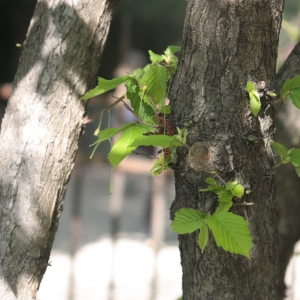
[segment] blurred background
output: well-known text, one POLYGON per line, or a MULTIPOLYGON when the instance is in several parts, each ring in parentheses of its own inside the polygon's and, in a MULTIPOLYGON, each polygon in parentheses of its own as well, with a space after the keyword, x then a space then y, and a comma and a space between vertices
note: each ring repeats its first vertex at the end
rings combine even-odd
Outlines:
MULTIPOLYGON (((169 208, 174 198, 174 179, 171 171, 153 178, 149 171, 153 163, 152 159, 139 155, 133 155, 123 161, 120 166, 112 173, 106 157, 110 148, 109 142, 102 143, 91 161, 92 148, 88 147, 96 140, 93 134, 98 125, 98 121, 88 124, 79 144, 79 151, 68 188, 63 211, 51 256, 51 266, 47 269, 38 294, 38 300, 90 300, 94 299, 115 300, 175 300, 181 296, 181 265, 176 234, 170 229, 169 208), (110 196, 110 185, 114 191, 110 196)), ((109 79, 123 74, 148 63, 148 49, 161 55, 168 45, 180 45, 185 11, 185 0, 122 0, 112 23, 105 51, 102 58, 99 76, 109 79)), ((35 5, 36 0, 0 0, 0 122, 3 116, 22 49, 18 44, 23 43, 35 5)), ((283 25, 281 32, 278 66, 279 68, 300 38, 300 2, 292 0, 286 0, 283 25)), ((292 246, 300 238, 300 228, 284 221, 282 232, 290 232, 292 226, 295 232, 293 241, 286 242, 291 247, 285 252, 293 252, 285 278, 288 289, 287 299, 300 299, 300 259, 297 259, 300 245, 292 246)), ((114 101, 109 93, 89 101, 87 112, 89 116, 95 115, 114 101)), ((110 119, 113 126, 119 126, 133 118, 121 104, 111 111, 110 119)), ((293 112, 293 132, 287 136, 294 146, 299 146, 300 127, 299 112, 293 112)), ((295 203, 299 198, 300 193, 295 193, 291 210, 300 212, 300 208, 295 203)), ((149 154, 155 154, 155 149, 141 149, 138 151, 149 154)), ((121 87, 114 91, 114 96, 121 96, 124 92, 121 87)), ((105 113, 101 129, 105 128, 109 119, 105 113)), ((286 210, 279 205, 279 216, 286 215, 286 210)), ((287 117, 283 114, 279 121, 284 123, 287 117)), ((287 129, 292 126, 283 126, 280 122, 279 127, 287 129)), ((295 184, 300 186, 298 177, 295 184)), ((287 170, 288 174, 294 170, 287 170)))

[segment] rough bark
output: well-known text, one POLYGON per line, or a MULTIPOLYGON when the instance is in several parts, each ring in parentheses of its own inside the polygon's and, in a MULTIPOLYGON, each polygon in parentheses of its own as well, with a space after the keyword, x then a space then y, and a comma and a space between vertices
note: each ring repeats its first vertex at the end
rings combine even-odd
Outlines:
MULTIPOLYGON (((269 173, 276 161, 270 143, 274 129, 274 101, 266 97, 261 98, 263 108, 256 119, 249 111, 249 98, 245 90, 247 81, 265 81, 268 89, 273 91, 275 82, 277 52, 283 0, 238 1, 188 0, 185 20, 182 50, 177 71, 171 88, 170 97, 173 110, 172 118, 177 126, 182 127, 192 119, 193 123, 188 129, 188 146, 197 149, 196 142, 203 142, 208 148, 212 168, 226 181, 237 179, 252 192, 242 199, 255 205, 251 207, 233 206, 232 211, 245 217, 249 224, 253 240, 251 259, 229 253, 217 247, 211 235, 208 246, 202 254, 197 243, 197 233, 179 236, 179 243, 183 273, 183 300, 198 299, 243 299, 247 300, 260 299, 278 299, 278 250, 277 215, 275 207, 275 175, 269 173), (249 142, 247 136, 257 136, 256 142, 249 142)), ((174 166, 176 186, 176 197, 171 209, 171 218, 181 207, 191 207, 207 213, 212 213, 216 207, 217 198, 207 193, 200 193, 199 189, 207 186, 203 180, 209 176, 196 161, 191 163, 188 159, 188 149, 182 147, 178 151, 178 158, 174 166)))
POLYGON ((108 32, 111 19, 119 0, 82 0, 78 1, 62 0, 50 0, 46 1, 38 1, 33 18, 30 25, 19 66, 13 86, 13 91, 3 120, 0 138, 0 195, 1 199, 0 214, 0 299, 34 299, 40 282, 48 264, 49 255, 61 212, 67 183, 69 179, 77 149, 77 142, 82 131, 82 123, 84 112, 83 104, 77 99, 94 84, 99 65, 99 61, 108 32))
MULTIPOLYGON (((279 285, 280 299, 283 299, 285 294, 285 288, 284 280, 286 268, 293 253, 294 245, 300 238, 300 220, 299 216, 300 208, 300 203, 299 199, 300 191, 299 179, 292 164, 280 166, 276 172, 276 181, 277 191, 276 199, 279 216, 279 258, 280 266, 279 285)), ((281 143, 289 148, 295 147, 299 148, 300 144, 299 136, 300 132, 299 111, 290 103, 282 105, 276 118, 276 128, 275 141, 281 143)), ((276 89, 278 96, 283 83, 287 80, 297 75, 300 75, 300 43, 298 43, 293 50, 284 64, 279 71, 276 77, 276 89)))

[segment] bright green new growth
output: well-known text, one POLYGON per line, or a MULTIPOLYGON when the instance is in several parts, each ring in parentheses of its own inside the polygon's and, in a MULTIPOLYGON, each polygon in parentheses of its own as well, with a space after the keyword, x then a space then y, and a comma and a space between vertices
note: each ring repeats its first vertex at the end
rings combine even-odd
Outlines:
POLYGON ((175 217, 173 222, 171 226, 174 231, 180 234, 182 234, 191 233, 200 228, 203 224, 206 218, 206 215, 191 208, 182 208, 181 210, 175 213, 175 217))
POLYGON ((123 132, 121 136, 112 148, 108 156, 108 161, 115 167, 128 155, 132 153, 138 146, 143 145, 166 148, 170 149, 170 154, 165 158, 163 153, 153 166, 152 170, 155 176, 167 169, 172 161, 176 151, 176 147, 184 145, 186 141, 187 130, 180 131, 178 128, 178 134, 171 136, 166 135, 166 124, 159 123, 158 116, 160 114, 166 115, 171 113, 171 108, 166 102, 168 82, 176 71, 178 59, 173 53, 180 51, 180 47, 174 46, 169 46, 162 56, 149 51, 150 59, 152 63, 143 68, 138 68, 132 74, 108 80, 99 77, 97 86, 85 94, 80 100, 86 100, 110 91, 124 82, 126 89, 126 94, 110 106, 106 111, 119 102, 123 102, 127 109, 131 111, 139 121, 126 124, 121 128, 108 128, 101 131, 101 114, 99 126, 95 133, 98 137, 96 142, 92 144, 95 148, 93 154, 102 141, 110 139, 118 133, 123 132), (130 102, 130 107, 122 101, 126 97, 130 102), (157 126, 160 133, 162 132, 165 134, 157 134, 157 126))
POLYGON ((273 141, 271 141, 271 146, 272 148, 279 157, 280 155, 280 160, 282 164, 286 164, 290 162, 294 165, 296 171, 298 176, 300 177, 300 149, 296 149, 292 148, 293 149, 288 149, 281 144, 273 141))
POLYGON ((171 144, 171 143, 176 141, 176 136, 156 135, 149 135, 147 136, 143 136, 139 137, 136 139, 134 141, 131 145, 132 146, 138 147, 139 146, 152 146, 157 147, 159 146, 164 148, 168 148, 171 144))
POLYGON ((171 142, 169 144, 162 142, 163 145, 159 145, 164 148, 170 149, 169 150, 169 156, 166 158, 162 155, 155 163, 151 169, 151 173, 152 171, 154 176, 159 175, 163 170, 167 170, 169 168, 169 164, 172 162, 174 157, 176 153, 176 148, 179 146, 185 145, 186 144, 187 130, 183 128, 182 132, 179 128, 177 128, 178 134, 171 137, 169 137, 165 136, 167 142, 171 142), (164 147, 164 145, 168 145, 167 147, 164 147), (173 138, 175 140, 173 140, 169 138, 173 138))
POLYGON ((286 81, 283 85, 281 91, 281 97, 284 102, 286 102, 286 100, 291 99, 292 102, 296 108, 300 109, 300 76, 298 76, 286 81))
POLYGON ((183 208, 175 213, 175 217, 171 226, 174 231, 180 234, 188 234, 200 229, 198 240, 199 246, 203 252, 208 243, 209 235, 208 228, 211 230, 217 245, 225 250, 236 254, 240 254, 250 258, 249 254, 252 246, 252 238, 248 226, 248 224, 242 217, 229 212, 216 212, 211 216, 190 208, 183 208))
POLYGON ((217 210, 219 212, 227 212, 231 207, 233 203, 232 201, 233 197, 242 198, 244 194, 244 189, 242 185, 237 183, 239 182, 236 180, 232 182, 227 182, 225 187, 221 185, 218 185, 214 178, 209 177, 204 181, 210 185, 205 189, 201 189, 200 192, 212 192, 219 196, 218 197, 219 204, 217 210))
POLYGON ((250 258, 249 254, 252 246, 252 238, 248 226, 248 222, 243 219, 242 217, 229 212, 217 212, 211 216, 207 217, 207 223, 209 227, 212 232, 217 245, 225 250, 236 254, 240 254, 250 258))
POLYGON ((128 76, 123 76, 121 77, 115 78, 111 80, 106 80, 102 78, 99 77, 98 79, 98 83, 97 87, 93 89, 88 92, 82 97, 81 96, 80 100, 86 100, 91 98, 102 94, 108 91, 113 89, 123 83, 127 80, 128 80, 128 76))
POLYGON ((271 141, 271 146, 273 150, 274 150, 276 154, 280 156, 281 163, 284 164, 288 164, 286 163, 290 162, 290 158, 288 154, 289 150, 281 144, 273 141, 271 141))
POLYGON ((292 149, 289 154, 291 159, 291 163, 296 167, 299 167, 300 165, 300 149, 292 149))
POLYGON ((144 97, 147 97, 149 103, 159 104, 163 105, 164 104, 167 92, 167 82, 171 75, 167 68, 161 65, 153 65, 152 67, 147 70, 142 78, 139 83, 142 88, 143 91, 145 92, 144 97))
POLYGON ((249 81, 248 83, 247 81, 246 89, 249 94, 250 92, 255 91, 255 86, 254 82, 249 81))
POLYGON ((200 228, 200 230, 198 238, 198 242, 199 246, 203 253, 206 246, 207 246, 209 237, 209 233, 207 224, 204 221, 202 225, 200 228))
POLYGON ((209 185, 206 189, 201 189, 200 192, 212 192, 218 195, 219 206, 213 215, 208 215, 191 208, 183 208, 175 213, 175 217, 171 226, 174 231, 180 234, 184 234, 191 233, 199 229, 198 244, 202 251, 203 252, 208 243, 209 235, 209 228, 212 232, 215 240, 218 246, 229 252, 243 255, 250 258, 249 254, 252 244, 252 238, 248 228, 248 224, 243 218, 228 211, 233 203, 232 201, 233 197, 242 198, 244 194, 244 187, 236 180, 232 182, 227 182, 225 187, 221 185, 218 185, 215 179, 210 177, 205 180, 209 185))
MULTIPOLYGON (((102 116, 101 112, 99 128, 96 130, 98 139, 93 145, 95 149, 104 141, 110 139, 117 134, 123 133, 109 152, 108 159, 113 167, 117 166, 122 160, 139 146, 143 145, 148 146, 162 147, 167 154, 162 153, 155 163, 151 170, 155 176, 169 168, 169 164, 173 161, 177 147, 186 144, 187 130, 177 128, 177 132, 166 136, 166 122, 165 115, 171 113, 171 107, 166 102, 168 82, 176 71, 178 60, 174 53, 181 50, 179 46, 169 46, 162 56, 149 51, 151 63, 145 67, 137 69, 131 74, 109 80, 99 78, 97 86, 83 96, 80 100, 86 100, 110 91, 124 82, 126 89, 126 94, 104 111, 108 111, 111 107, 126 98, 130 101, 131 107, 124 103, 127 109, 131 110, 140 123, 134 122, 124 125, 120 128, 108 128, 104 130, 100 130, 102 116), (159 114, 163 115, 164 122, 157 118, 159 114)), ((244 188, 237 180, 219 185, 214 178, 209 177, 205 180, 209 187, 199 190, 203 192, 214 192, 218 197, 218 206, 214 214, 208 215, 193 209, 184 208, 175 213, 175 217, 171 225, 173 230, 181 235, 191 233, 199 229, 198 242, 200 248, 203 252, 209 241, 209 228, 218 246, 229 252, 243 255, 250 258, 249 254, 252 246, 252 239, 247 223, 243 218, 228 211, 233 206, 233 197, 242 198, 245 192, 244 188)), ((272 149, 280 156, 282 164, 292 162, 298 175, 300 178, 300 149, 288 149, 279 143, 271 142, 272 149)), ((300 109, 300 76, 296 76, 284 84, 281 91, 281 97, 285 102, 289 97, 296 107, 300 109)), ((261 108, 260 96, 256 88, 255 83, 250 81, 246 87, 250 100, 250 109, 256 118, 261 108)), ((269 92, 269 96, 274 97, 274 93, 269 92)), ((219 178, 214 172, 210 172, 219 178)))
MULTIPOLYGON (((300 178, 300 149, 288 149, 281 144, 271 141, 271 146, 275 152, 280 158, 281 164, 286 164, 290 162, 294 165, 296 173, 300 178)), ((283 85, 281 91, 280 96, 281 94, 281 99, 285 102, 290 99, 296 108, 300 109, 300 76, 298 75, 291 79, 286 81, 283 85)))
MULTIPOLYGON (((143 145, 148 146, 162 147, 164 151, 156 161, 151 170, 155 176, 169 168, 169 164, 173 161, 177 147, 186 144, 187 130, 177 128, 177 135, 172 128, 172 134, 166 135, 166 115, 171 113, 171 107, 166 102, 168 83, 176 71, 178 60, 174 53, 180 51, 180 47, 170 45, 165 51, 163 55, 159 55, 149 50, 151 63, 143 68, 138 68, 131 74, 109 80, 99 77, 97 86, 85 94, 80 100, 86 100, 109 91, 124 83, 126 88, 126 93, 109 107, 101 113, 99 126, 96 131, 98 139, 91 145, 95 146, 94 152, 101 142, 108 140, 117 134, 123 133, 109 152, 108 159, 113 167, 117 166, 122 160, 139 146, 143 145), (103 113, 119 102, 123 102, 126 108, 134 114, 138 121, 123 125, 121 128, 108 128, 104 130, 100 130, 103 113), (130 101, 130 107, 122 101, 125 97, 130 101), (163 125, 158 115, 163 115, 163 125)), ((225 183, 216 173, 212 171, 225 185, 218 185, 215 179, 210 177, 205 180, 209 187, 199 190, 203 192, 214 192, 218 197, 218 206, 215 212, 211 215, 203 213, 191 208, 183 208, 175 213, 175 217, 171 225, 173 230, 180 234, 189 234, 199 229, 198 244, 203 253, 208 243, 210 229, 218 246, 229 252, 243 255, 250 258, 249 254, 252 246, 252 239, 247 222, 243 218, 228 211, 233 206, 233 197, 242 198, 245 192, 244 187, 236 181, 225 183)), ((298 175, 300 178, 300 149, 288 149, 279 143, 271 142, 272 149, 280 156, 282 165, 289 162, 293 164, 298 175)), ((284 82, 281 92, 281 98, 285 101, 289 98, 295 106, 300 110, 300 75, 284 82)), ((250 109, 256 118, 261 109, 260 95, 256 89, 256 83, 249 81, 246 87, 250 100, 250 109)), ((268 92, 269 97, 276 97, 276 93, 268 92)), ((257 138, 248 137, 250 141, 257 138)))
POLYGON ((261 108, 261 103, 259 94, 255 87, 255 86, 254 82, 251 82, 251 81, 247 83, 246 89, 249 94, 250 102, 250 110, 256 118, 261 108))
POLYGON ((126 130, 125 129, 122 135, 117 141, 109 153, 108 158, 111 164, 115 167, 128 155, 132 153, 136 148, 137 147, 131 145, 135 139, 141 137, 144 133, 148 133, 153 130, 153 127, 147 125, 134 123, 136 125, 128 127, 126 130))

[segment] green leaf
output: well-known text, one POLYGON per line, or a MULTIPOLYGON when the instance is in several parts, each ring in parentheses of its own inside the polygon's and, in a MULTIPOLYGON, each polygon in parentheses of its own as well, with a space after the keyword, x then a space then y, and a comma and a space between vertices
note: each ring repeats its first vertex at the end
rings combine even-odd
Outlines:
POLYGON ((282 165, 283 164, 286 164, 290 162, 290 158, 288 155, 287 157, 281 160, 282 165))
POLYGON ((208 189, 212 192, 218 195, 221 195, 219 194, 226 191, 224 187, 222 186, 209 186, 208 189))
POLYGON ((173 48, 168 47, 165 51, 163 56, 162 57, 166 63, 170 66, 172 70, 172 74, 174 74, 177 68, 178 61, 178 57, 175 55, 174 54, 173 50, 177 50, 179 48, 173 48))
POLYGON ((249 94, 250 92, 255 91, 255 86, 254 82, 249 81, 248 83, 247 81, 246 89, 249 94))
POLYGON ((217 186, 217 184, 214 178, 209 177, 205 179, 205 182, 209 184, 210 185, 217 186))
POLYGON ((153 100, 155 104, 159 104, 164 100, 166 96, 167 86, 167 82, 170 76, 169 72, 166 67, 159 65, 155 65, 150 67, 144 75, 140 82, 140 83, 142 87, 146 87, 146 89, 150 95, 151 99, 153 100))
POLYGON ((254 91, 253 91, 249 93, 250 99, 250 110, 255 117, 257 117, 257 115, 259 112, 261 108, 261 104, 260 99, 258 92, 254 91))
POLYGON ((139 81, 137 80, 141 79, 145 72, 142 68, 138 68, 134 70, 130 77, 132 77, 136 80, 139 81))
POLYGON ((214 193, 218 195, 222 192, 225 191, 225 188, 221 186, 215 186, 211 185, 209 186, 205 189, 198 190, 201 192, 207 192, 209 191, 214 193))
POLYGON ((212 232, 217 245, 225 250, 236 254, 240 254, 250 258, 249 254, 251 249, 252 243, 252 238, 248 227, 248 223, 240 216, 234 214, 230 212, 218 212, 207 218, 207 223, 209 227, 212 232))
POLYGON ((149 53, 151 62, 155 63, 158 62, 162 61, 163 60, 161 55, 156 54, 150 50, 147 52, 149 53))
POLYGON ((135 147, 142 146, 152 146, 157 147, 168 148, 171 144, 173 142, 176 140, 176 136, 158 135, 151 135, 147 136, 143 136, 139 137, 133 141, 133 143, 129 146, 135 147))
POLYGON ((109 139, 115 135, 128 128, 132 126, 134 126, 137 124, 134 122, 131 123, 123 125, 121 128, 107 128, 104 130, 102 130, 99 132, 97 141, 92 144, 91 146, 95 145, 99 145, 101 142, 106 140, 109 139))
POLYGON ((233 189, 231 192, 233 196, 240 198, 242 198, 244 194, 244 188, 241 184, 237 184, 233 189))
POLYGON ((220 201, 218 205, 218 207, 216 211, 217 212, 228 212, 231 207, 233 204, 233 202, 232 201, 226 202, 222 202, 220 201))
POLYGON ((164 106, 159 106, 159 111, 163 114, 171 114, 171 106, 167 105, 162 105, 164 106))
POLYGON ((152 66, 152 64, 150 64, 146 65, 143 69, 144 73, 146 73, 152 66))
POLYGON ((227 182, 226 185, 226 190, 230 191, 233 190, 234 186, 235 188, 236 183, 232 182, 227 182))
POLYGON ((127 89, 126 97, 130 100, 131 104, 132 107, 136 115, 143 121, 147 123, 153 124, 156 122, 152 119, 155 113, 155 109, 148 103, 144 102, 141 97, 142 93, 139 86, 129 79, 128 81, 126 81, 125 85, 127 89))
POLYGON ((181 49, 181 47, 179 46, 170 46, 168 47, 172 53, 175 53, 180 51, 181 49))
POLYGON ((295 76, 295 77, 291 79, 286 81, 283 85, 281 91, 281 98, 285 101, 289 94, 289 91, 295 89, 296 89, 300 87, 300 76, 295 76))
POLYGON ((173 221, 171 226, 173 230, 179 234, 182 234, 191 233, 200 228, 203 224, 205 220, 206 216, 205 214, 194 209, 190 208, 182 208, 177 212, 175 213, 175 217, 173 221))
POLYGON ((290 94, 290 97, 292 102, 296 108, 300 109, 300 88, 296 88, 298 89, 293 89, 290 94))
POLYGON ((115 78, 111 80, 107 80, 100 77, 98 79, 98 85, 93 89, 88 92, 83 96, 79 99, 81 100, 85 100, 89 99, 98 95, 100 95, 108 91, 113 89, 118 86, 122 83, 126 81, 128 78, 128 76, 123 76, 121 77, 115 78))
POLYGON ((231 192, 232 191, 227 190, 223 190, 223 191, 217 193, 219 196, 219 201, 224 202, 230 202, 232 200, 233 196, 231 192))
POLYGON ((287 90, 281 94, 281 97, 284 103, 285 103, 290 94, 291 91, 289 90, 287 90))
POLYGON ((299 166, 295 166, 295 170, 298 176, 299 178, 300 176, 300 167, 299 166))
POLYGON ((198 242, 199 246, 202 251, 202 254, 204 250, 207 245, 209 236, 208 228, 206 224, 205 223, 204 221, 202 225, 200 228, 199 236, 198 238, 198 242))
POLYGON ((135 147, 130 146, 132 143, 137 137, 141 136, 145 133, 150 132, 154 128, 143 124, 139 124, 133 123, 137 125, 128 128, 123 132, 122 136, 118 139, 116 143, 112 148, 108 156, 108 158, 111 164, 115 167, 128 155, 137 148, 135 147))
POLYGON ((290 160, 292 164, 296 167, 300 166, 300 149, 293 149, 290 153, 290 160))
POLYGON ((273 141, 271 141, 271 146, 273 150, 274 150, 277 155, 279 155, 282 163, 286 163, 288 162, 284 162, 288 155, 288 149, 281 144, 279 143, 277 143, 273 141))
POLYGON ((163 154, 159 159, 158 158, 152 167, 150 171, 153 173, 153 176, 156 176, 160 174, 163 170, 167 170, 169 167, 169 166, 165 159, 164 158, 163 154))

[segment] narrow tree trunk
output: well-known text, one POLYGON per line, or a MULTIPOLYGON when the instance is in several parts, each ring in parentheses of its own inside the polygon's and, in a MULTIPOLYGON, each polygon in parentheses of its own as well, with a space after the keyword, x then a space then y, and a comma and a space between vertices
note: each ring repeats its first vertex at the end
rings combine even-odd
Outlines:
MULTIPOLYGON (((285 294, 285 286, 284 279, 287 266, 292 255, 293 255, 294 245, 300 238, 300 220, 299 216, 300 210, 300 200, 299 202, 300 187, 299 182, 300 180, 291 164, 287 164, 278 168, 276 179, 277 193, 276 199, 279 216, 279 261, 280 265, 279 288, 280 299, 283 299, 285 294)), ((295 147, 299 148, 300 144, 300 133, 299 110, 294 107, 291 102, 281 106, 279 113, 276 115, 276 131, 275 140, 289 148, 295 147)), ((297 75, 300 75, 300 41, 295 47, 276 76, 276 87, 278 95, 282 86, 285 81, 297 75)))
POLYGON ((99 66, 99 62, 107 36, 111 19, 119 0, 82 0, 78 1, 60 0, 40 1, 37 5, 29 30, 17 74, 13 85, 13 89, 2 125, 0 140, 0 195, 1 199, 0 222, 0 299, 34 299, 40 282, 48 264, 48 260, 62 207, 67 184, 73 165, 77 149, 77 142, 82 131, 82 123, 84 112, 83 104, 78 99, 94 82, 99 66))
MULTIPOLYGON (((213 169, 226 181, 238 179, 241 184, 252 192, 242 198, 247 202, 253 202, 255 206, 233 206, 232 211, 241 215, 248 221, 253 240, 250 260, 237 254, 231 254, 217 247, 210 234, 209 245, 202 254, 197 242, 197 233, 179 236, 179 243, 183 273, 183 300, 198 299, 241 299, 245 300, 262 299, 278 299, 278 251, 277 216, 275 206, 275 177, 270 172, 275 162, 275 158, 270 143, 274 129, 274 106, 272 100, 266 97, 261 98, 262 108, 257 118, 250 113, 248 96, 245 88, 248 81, 265 81, 267 89, 274 90, 278 41, 281 19, 283 0, 250 0, 244 1, 188 0, 184 30, 182 51, 177 72, 172 85, 170 96, 173 109, 173 120, 177 126, 182 127, 188 122, 193 121, 192 125, 188 127, 188 146, 197 151, 197 142, 203 142, 208 148, 213 169), (248 140, 249 135, 258 137, 253 143, 248 140)), ((209 176, 195 160, 188 159, 188 149, 183 147, 178 150, 177 162, 174 166, 176 185, 176 197, 171 209, 171 216, 182 207, 191 207, 207 213, 214 213, 218 200, 207 193, 200 193, 199 189, 208 186, 204 181, 209 176)))

